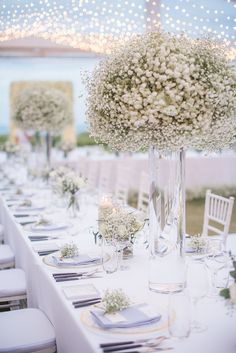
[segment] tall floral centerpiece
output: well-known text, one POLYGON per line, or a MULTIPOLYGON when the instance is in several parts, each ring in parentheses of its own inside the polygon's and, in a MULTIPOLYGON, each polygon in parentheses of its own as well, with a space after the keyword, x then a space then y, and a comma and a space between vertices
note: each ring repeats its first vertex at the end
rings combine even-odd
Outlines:
POLYGON ((176 36, 166 33, 154 32, 135 37, 112 55, 100 63, 88 85, 89 89, 87 116, 92 136, 96 139, 108 144, 115 150, 136 151, 150 148, 150 265, 149 285, 152 290, 163 292, 172 292, 183 289, 185 285, 184 248, 185 226, 185 186, 184 182, 185 162, 185 149, 196 148, 202 150, 218 150, 233 144, 236 128, 236 76, 234 67, 227 60, 222 49, 210 40, 192 40, 183 36, 176 36))
POLYGON ((62 91, 56 89, 34 86, 32 86, 24 90, 19 94, 17 98, 13 117, 17 125, 24 130, 33 130, 46 132, 46 150, 48 163, 50 163, 51 135, 51 133, 60 133, 63 128, 71 121, 71 114, 68 101, 65 95, 62 91))

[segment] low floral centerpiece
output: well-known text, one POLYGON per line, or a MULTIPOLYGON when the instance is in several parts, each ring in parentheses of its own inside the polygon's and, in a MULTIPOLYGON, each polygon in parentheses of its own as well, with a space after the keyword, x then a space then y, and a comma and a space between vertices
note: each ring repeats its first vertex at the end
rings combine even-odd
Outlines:
POLYGON ((70 170, 59 168, 61 169, 53 171, 50 175, 53 181, 53 187, 56 192, 65 197, 68 199, 68 208, 71 212, 72 217, 76 217, 77 213, 78 210, 79 212, 79 205, 77 195, 79 190, 84 187, 86 186, 86 179, 81 176, 80 176, 72 170, 70 170))
POLYGON ((133 245, 135 238, 136 234, 141 230, 144 224, 144 221, 141 221, 135 213, 129 210, 124 209, 116 207, 112 208, 114 209, 110 209, 110 212, 103 213, 103 218, 99 218, 99 233, 102 238, 107 242, 114 242, 122 245, 122 249, 123 251, 124 257, 132 256, 133 252, 133 245))
POLYGON ((64 158, 67 158, 69 152, 73 151, 75 149, 76 145, 76 144, 70 141, 61 141, 58 146, 61 151, 63 152, 64 158))
POLYGON ((208 247, 208 241, 207 237, 202 235, 203 234, 198 233, 198 234, 191 235, 189 241, 188 246, 189 244, 190 249, 191 249, 196 253, 197 253, 201 254, 206 252, 208 247))
POLYGON ((18 153, 20 152, 20 148, 19 144, 14 143, 8 140, 9 141, 7 141, 2 145, 1 146, 1 150, 6 152, 7 156, 9 157, 14 156, 18 153))

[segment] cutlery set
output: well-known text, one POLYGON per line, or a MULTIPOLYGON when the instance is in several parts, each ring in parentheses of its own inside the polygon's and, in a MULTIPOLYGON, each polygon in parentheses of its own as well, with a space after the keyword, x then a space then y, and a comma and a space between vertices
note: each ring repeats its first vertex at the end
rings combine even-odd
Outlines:
POLYGON ((120 353, 145 353, 163 351, 167 351, 173 349, 172 347, 159 347, 162 342, 168 338, 165 336, 160 336, 156 338, 146 339, 133 340, 120 342, 116 342, 100 344, 100 348, 102 349, 103 353, 111 353, 115 352, 120 353))
POLYGON ((58 249, 54 249, 56 250, 42 250, 37 252, 39 256, 44 256, 49 255, 53 253, 58 252, 58 249))
POLYGON ((55 236, 55 237, 45 235, 39 236, 29 235, 28 237, 30 241, 34 242, 37 241, 45 241, 53 239, 57 239, 59 238, 55 236))
POLYGON ((97 304, 101 302, 101 297, 97 297, 95 298, 89 299, 85 299, 77 301, 72 302, 72 303, 74 307, 75 308, 79 308, 92 305, 97 304))
POLYGON ((78 280, 90 278, 101 278, 102 276, 97 273, 102 272, 98 270, 98 269, 90 271, 77 273, 76 272, 60 273, 54 273, 53 276, 56 282, 61 282, 78 280))

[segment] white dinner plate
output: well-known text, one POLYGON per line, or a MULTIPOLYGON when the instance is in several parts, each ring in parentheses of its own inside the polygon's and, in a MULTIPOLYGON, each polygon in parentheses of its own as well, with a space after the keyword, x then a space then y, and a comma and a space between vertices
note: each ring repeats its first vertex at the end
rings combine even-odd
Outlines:
MULTIPOLYGON (((102 262, 100 258, 98 261, 97 261, 86 264, 74 265, 67 265, 69 264, 62 265, 64 264, 57 265, 54 260, 53 257, 57 256, 58 258, 60 255, 60 251, 58 251, 58 252, 44 256, 43 259, 43 261, 46 265, 62 269, 68 268, 66 269, 75 268, 93 268, 101 266, 102 262)), ((98 253, 92 253, 91 251, 91 255, 95 257, 99 257, 98 253)), ((108 261, 110 258, 108 254, 107 253, 105 260, 106 261, 108 261)))
MULTIPOLYGON (((111 335, 123 335, 127 336, 131 335, 133 336, 137 334, 140 338, 140 335, 155 334, 168 329, 168 317, 166 311, 162 307, 155 305, 155 310, 161 314, 161 318, 158 322, 151 324, 143 325, 138 327, 126 328, 104 329, 97 324, 94 319, 90 312, 91 308, 87 308, 82 311, 80 317, 82 323, 89 329, 94 332, 98 334, 111 335)), ((175 316, 174 311, 171 317, 171 320, 175 321, 175 316)))

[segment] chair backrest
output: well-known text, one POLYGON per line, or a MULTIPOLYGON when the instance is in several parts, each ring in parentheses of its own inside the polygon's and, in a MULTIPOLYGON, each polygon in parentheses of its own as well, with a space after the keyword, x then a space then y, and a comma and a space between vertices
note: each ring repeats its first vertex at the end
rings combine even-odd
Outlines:
POLYGON ((118 201, 124 203, 122 204, 127 204, 128 202, 129 182, 130 170, 131 169, 123 166, 118 166, 117 171, 116 179, 115 192, 115 197, 118 201))
POLYGON ((203 228, 203 235, 208 235, 208 230, 212 231, 217 234, 221 235, 225 238, 227 237, 229 230, 232 213, 233 206, 234 202, 234 197, 227 198, 211 193, 211 190, 207 190, 206 194, 205 203, 204 219, 203 228), (210 225, 210 222, 215 222, 219 224, 220 228, 210 225))
POLYGON ((138 203, 137 207, 139 211, 146 214, 148 213, 149 201, 149 177, 148 173, 144 172, 141 173, 139 188, 138 197, 138 203))
POLYGON ((87 174, 87 178, 88 186, 93 189, 96 189, 98 186, 99 167, 99 162, 97 161, 89 161, 87 174))
POLYGON ((102 162, 100 167, 99 174, 99 184, 98 182, 99 191, 103 193, 111 193, 112 191, 112 180, 113 172, 112 174, 113 168, 114 168, 112 163, 108 163, 102 162))

